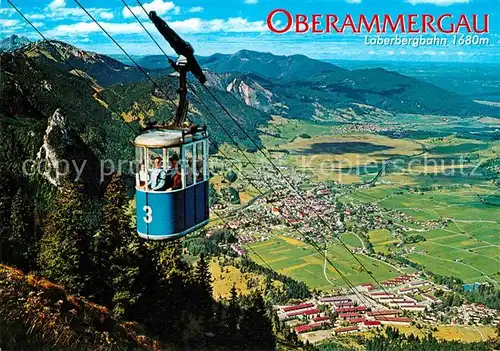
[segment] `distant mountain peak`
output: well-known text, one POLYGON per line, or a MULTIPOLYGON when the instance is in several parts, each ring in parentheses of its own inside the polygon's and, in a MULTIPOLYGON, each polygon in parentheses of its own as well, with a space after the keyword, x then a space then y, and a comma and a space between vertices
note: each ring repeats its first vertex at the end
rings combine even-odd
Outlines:
POLYGON ((254 74, 264 78, 279 79, 285 79, 293 77, 295 79, 305 78, 316 75, 324 71, 346 72, 347 70, 326 62, 313 59, 303 55, 280 56, 267 52, 259 52, 244 49, 232 54, 217 54, 207 57, 200 57, 199 60, 203 68, 209 69, 217 73, 221 73, 236 72, 244 74, 254 74))
POLYGON ((19 36, 15 34, 11 35, 11 36, 4 39, 0 41, 0 52, 10 52, 22 47, 30 43, 29 39, 23 36, 19 36))
MULTIPOLYGON (((52 53, 59 54, 63 54, 65 58, 73 57, 82 59, 93 62, 103 62, 106 56, 98 53, 81 49, 73 45, 57 40, 42 40, 31 44, 27 49, 30 51, 37 50, 41 49, 52 53), (56 53, 54 49, 58 51, 56 53)), ((115 61, 114 59, 110 58, 108 59, 115 61)), ((58 59, 57 56, 53 58, 58 59)))

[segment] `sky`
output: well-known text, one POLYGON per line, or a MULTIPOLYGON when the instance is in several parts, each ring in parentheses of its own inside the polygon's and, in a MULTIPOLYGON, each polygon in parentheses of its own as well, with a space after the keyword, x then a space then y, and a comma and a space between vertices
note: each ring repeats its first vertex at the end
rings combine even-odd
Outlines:
MULTIPOLYGON (((207 56, 216 53, 234 53, 242 49, 269 52, 280 55, 302 54, 319 59, 343 60, 425 61, 448 62, 500 62, 500 0, 298 0, 141 0, 148 10, 154 10, 176 30, 182 37, 190 42, 198 55, 207 56), (438 16, 444 13, 490 15, 490 33, 480 36, 489 40, 488 45, 465 46, 457 45, 412 47, 408 46, 374 46, 365 44, 365 34, 298 34, 293 32, 281 35, 273 33, 267 28, 266 19, 269 13, 278 8, 286 9, 293 14, 336 14, 340 17, 346 14, 356 15, 426 13, 438 16)), ((81 48, 106 54, 122 54, 120 50, 78 6, 73 0, 38 1, 34 0, 10 0, 48 38, 61 40, 81 48)), ((124 48, 130 54, 139 55, 162 54, 121 0, 78 0, 124 48)), ((10 5, 6 0, 0 0, 0 40, 12 34, 23 35, 32 40, 40 40, 39 36, 10 5)), ((168 53, 172 53, 170 47, 157 32, 135 0, 124 0, 168 53)), ((283 25, 284 18, 275 17, 276 26, 283 25)), ((451 35, 439 34, 451 41, 451 35)))

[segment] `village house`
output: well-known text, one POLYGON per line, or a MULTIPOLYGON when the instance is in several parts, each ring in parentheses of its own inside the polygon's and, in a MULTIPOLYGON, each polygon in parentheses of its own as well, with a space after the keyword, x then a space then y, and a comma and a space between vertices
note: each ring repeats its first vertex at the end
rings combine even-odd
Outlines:
POLYGON ((412 320, 406 317, 392 317, 382 316, 378 316, 374 318, 380 322, 384 325, 410 325, 412 320))
POLYGON ((365 329, 376 328, 381 326, 381 322, 380 321, 366 320, 363 322, 363 326, 365 329))
POLYGON ((357 288, 358 291, 363 292, 369 292, 377 289, 376 288, 372 283, 366 283, 359 285, 357 288))
POLYGON ((318 323, 329 323, 331 322, 328 316, 322 316, 318 317, 314 317, 313 319, 313 322, 318 323))
POLYGON ((350 303, 352 302, 351 298, 343 296, 331 296, 329 297, 321 297, 319 300, 320 302, 325 303, 350 303))
POLYGON ((421 281, 413 281, 409 283, 410 287, 414 288, 417 287, 423 287, 431 284, 429 283, 431 282, 425 281, 419 280, 421 281))

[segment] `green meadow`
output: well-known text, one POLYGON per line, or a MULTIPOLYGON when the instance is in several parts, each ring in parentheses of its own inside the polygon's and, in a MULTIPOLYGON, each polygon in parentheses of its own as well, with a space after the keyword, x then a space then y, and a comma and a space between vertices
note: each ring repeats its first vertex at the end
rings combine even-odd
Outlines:
MULTIPOLYGON (((292 238, 279 235, 267 241, 250 245, 272 268, 281 273, 304 282, 312 288, 329 290, 337 286, 346 286, 345 282, 330 264, 326 264, 326 278, 324 270, 325 261, 323 257, 308 244, 292 238)), ((359 264, 346 248, 337 242, 327 245, 327 256, 337 269, 354 284, 373 282, 368 274, 360 268, 359 264)), ((379 282, 401 275, 397 270, 383 262, 375 260, 364 255, 356 254, 356 256, 369 271, 376 277, 379 282)), ((347 233, 342 238, 352 250, 351 244, 361 247, 361 243, 353 234, 347 233)), ((262 263, 257 255, 250 253, 253 260, 262 263)))

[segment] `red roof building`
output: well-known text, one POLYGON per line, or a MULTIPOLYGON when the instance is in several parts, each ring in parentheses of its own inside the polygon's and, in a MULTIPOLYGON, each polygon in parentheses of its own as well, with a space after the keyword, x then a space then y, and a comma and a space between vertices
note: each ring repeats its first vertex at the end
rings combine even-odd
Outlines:
POLYGON ((364 283, 359 286, 369 291, 375 290, 377 288, 371 283, 364 283))
POLYGON ((381 322, 380 321, 376 321, 366 320, 363 322, 364 326, 370 327, 381 326, 381 322))
POLYGON ((341 313, 359 312, 363 312, 369 310, 364 306, 356 306, 358 307, 340 308, 336 309, 336 312, 341 313))
POLYGON ((297 326, 295 329, 296 333, 301 333, 309 331, 313 328, 312 327, 311 325, 300 325, 302 326, 297 326))
POLYGON ((351 324, 354 324, 363 323, 367 320, 364 318, 350 318, 352 319, 347 319, 347 322, 351 324))
POLYGON ((396 296, 392 293, 386 292, 373 292, 370 294, 372 297, 383 296, 396 296))
POLYGON ((293 306, 284 307, 283 310, 284 312, 288 312, 293 311, 304 309, 314 307, 314 304, 312 303, 306 303, 302 304, 293 306))
POLYGON ((438 300, 435 296, 428 294, 424 294, 426 293, 422 294, 423 297, 433 302, 436 302, 438 300))
POLYGON ((340 334, 350 332, 357 331, 359 328, 356 326, 352 326, 350 327, 340 328, 334 329, 335 334, 340 334))
POLYGON ((408 325, 412 322, 411 321, 409 318, 405 317, 393 317, 383 316, 379 316, 375 318, 383 324, 399 324, 408 325))
POLYGON ((343 319, 352 318, 360 317, 360 314, 356 312, 352 312, 350 313, 343 313, 339 314, 339 318, 343 319))

